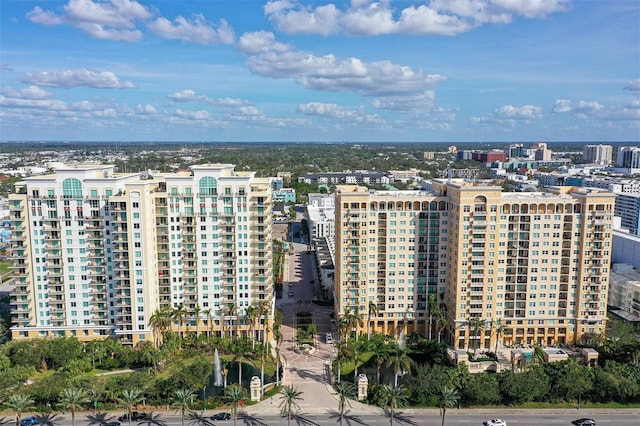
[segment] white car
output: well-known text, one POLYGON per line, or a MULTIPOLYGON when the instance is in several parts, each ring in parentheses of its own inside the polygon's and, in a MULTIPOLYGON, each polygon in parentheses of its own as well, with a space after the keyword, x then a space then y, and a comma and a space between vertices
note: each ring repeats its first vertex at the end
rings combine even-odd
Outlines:
POLYGON ((332 342, 332 334, 330 333, 326 333, 326 343, 331 344, 332 342))
POLYGON ((484 426, 507 426, 507 422, 501 419, 491 419, 484 422, 483 423, 484 426))

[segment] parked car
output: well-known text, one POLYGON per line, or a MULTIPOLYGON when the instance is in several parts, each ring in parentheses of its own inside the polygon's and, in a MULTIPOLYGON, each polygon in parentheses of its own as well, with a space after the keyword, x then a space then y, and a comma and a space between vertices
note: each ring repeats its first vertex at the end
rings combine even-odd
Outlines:
POLYGON ((294 292, 293 291, 289 291, 288 293, 288 297, 292 298, 294 296, 294 292))
POLYGON ((332 334, 330 333, 326 333, 326 343, 331 344, 332 342, 332 334))
POLYGON ((103 422, 102 421, 101 426, 121 426, 121 423, 118 421, 110 421, 108 422, 103 422))
MULTIPOLYGON (((151 417, 148 413, 144 412, 140 412, 134 411, 131 414, 131 421, 140 421, 149 420, 151 417)), ((117 419, 121 422, 128 422, 129 420, 127 413, 126 413, 121 416, 117 419)))
POLYGON ((507 426, 507 422, 501 419, 489 419, 491 420, 487 420, 482 424, 485 426, 507 426))
POLYGON ((39 422, 37 418, 33 416, 28 417, 24 418, 20 421, 20 425, 23 426, 29 426, 38 424, 39 422))
POLYGON ((289 288, 293 287, 293 283, 291 282, 289 282, 288 285, 289 288))
POLYGON ((577 426, 594 426, 596 425, 596 421, 594 419, 586 418, 582 418, 580 419, 579 419, 572 421, 572 425, 573 424, 577 426))
POLYGON ((230 420, 231 418, 231 417, 230 413, 224 412, 220 413, 218 413, 213 415, 211 418, 213 420, 230 420))

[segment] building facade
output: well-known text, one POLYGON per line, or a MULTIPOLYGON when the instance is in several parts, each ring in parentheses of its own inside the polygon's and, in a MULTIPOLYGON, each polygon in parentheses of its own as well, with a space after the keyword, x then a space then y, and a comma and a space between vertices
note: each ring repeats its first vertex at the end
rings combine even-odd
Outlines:
POLYGON ((433 180, 430 191, 369 191, 356 185, 338 187, 336 205, 336 311, 340 315, 357 310, 360 320, 359 332, 369 326, 380 332, 401 338, 413 330, 435 338, 441 332, 456 348, 493 348, 497 339, 503 345, 574 343, 587 333, 602 334, 606 323, 607 282, 609 273, 614 195, 605 191, 563 187, 554 188, 549 193, 503 193, 499 187, 464 181, 433 180), (447 327, 443 330, 437 330, 429 313, 429 300, 446 311, 447 327), (506 326, 501 336, 492 331, 498 318, 506 326), (469 326, 478 322, 482 324, 476 330, 469 326))
POLYGON ((583 148, 583 154, 582 158, 583 162, 589 164, 608 165, 612 163, 613 146, 609 145, 604 145, 601 144, 597 145, 585 145, 583 148))
POLYGON ((127 345, 154 339, 149 318, 159 310, 184 309, 184 324, 175 324, 184 331, 207 330, 218 334, 234 325, 248 333, 244 317, 249 306, 260 306, 264 314, 263 321, 273 314, 274 298, 273 283, 271 190, 269 178, 256 178, 252 172, 235 172, 233 164, 194 165, 189 172, 153 175, 117 174, 113 165, 60 168, 53 174, 25 179, 10 198, 11 217, 14 233, 11 250, 15 261, 16 290, 11 301, 13 339, 43 337, 74 336, 82 340, 115 337, 127 345))
POLYGON ((615 215, 621 218, 621 226, 629 230, 630 233, 634 235, 640 236, 640 192, 634 193, 620 193, 616 194, 615 215))
POLYGON ((620 168, 631 169, 640 169, 640 147, 626 146, 628 147, 619 147, 618 149, 616 161, 616 166, 620 168))

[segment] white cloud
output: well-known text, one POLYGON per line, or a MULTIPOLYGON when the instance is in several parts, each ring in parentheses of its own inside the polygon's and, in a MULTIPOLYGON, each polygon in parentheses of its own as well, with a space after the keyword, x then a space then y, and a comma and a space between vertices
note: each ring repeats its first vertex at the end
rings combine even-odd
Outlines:
POLYGON ((259 53, 272 52, 282 52, 291 50, 291 46, 280 42, 276 42, 273 33, 265 31, 260 31, 254 32, 245 33, 241 36, 237 45, 237 48, 242 52, 249 55, 254 55, 259 53))
POLYGON ((624 106, 605 106, 596 101, 589 101, 581 100, 576 102, 566 99, 556 100, 553 110, 554 113, 572 113, 576 118, 580 119, 619 120, 629 120, 633 121, 640 120, 640 100, 633 100, 624 106))
POLYGON ((344 122, 344 124, 354 125, 371 124, 379 125, 386 124, 386 121, 381 117, 375 114, 366 114, 362 108, 355 110, 349 110, 333 103, 328 103, 311 102, 298 105, 296 111, 306 115, 314 115, 333 120, 339 120, 344 122))
POLYGON ((205 110, 192 111, 188 110, 187 111, 180 109, 176 109, 174 113, 177 117, 184 118, 191 120, 208 120, 211 118, 209 112, 205 110))
POLYGON ((95 1, 89 0, 70 0, 63 8, 63 12, 59 15, 52 11, 46 11, 37 6, 25 16, 32 22, 44 25, 69 25, 80 29, 95 38, 132 42, 141 39, 142 33, 136 28, 135 21, 146 20, 153 16, 150 10, 136 1, 126 0, 95 1))
POLYGON ((153 105, 148 104, 142 105, 143 104, 138 104, 136 108, 136 111, 141 114, 148 115, 154 115, 158 113, 156 109, 153 105))
POLYGON ((197 95, 193 89, 186 89, 180 92, 176 92, 168 95, 169 98, 175 102, 199 102, 207 104, 228 107, 238 107, 250 104, 250 101, 234 98, 210 98, 206 95, 197 95))
POLYGON ((173 22, 163 17, 159 18, 148 24, 149 29, 161 37, 168 39, 175 39, 193 43, 206 45, 217 44, 233 44, 235 37, 234 31, 224 19, 220 20, 217 26, 206 21, 206 18, 200 14, 196 14, 189 20, 181 16, 177 17, 173 22))
POLYGON ((100 71, 86 69, 82 70, 72 70, 53 72, 43 72, 35 74, 30 73, 24 76, 20 81, 24 83, 40 86, 66 88, 86 86, 86 87, 99 88, 119 89, 126 88, 135 88, 134 84, 130 82, 120 82, 118 77, 113 72, 107 71, 100 71))
POLYGON ((249 57, 247 63, 251 71, 260 75, 277 78, 292 78, 305 87, 310 89, 334 92, 344 92, 357 93, 367 97, 382 96, 414 96, 431 89, 436 83, 443 81, 447 78, 437 74, 426 74, 422 71, 415 71, 409 67, 395 64, 388 61, 364 62, 357 58, 338 59, 333 55, 317 56, 310 52, 296 51, 288 51, 278 52, 271 51, 249 57))
POLYGON ((507 105, 498 108, 490 113, 480 117, 472 117, 471 122, 475 124, 489 124, 496 123, 506 125, 513 128, 519 122, 529 124, 533 120, 542 118, 542 107, 531 105, 517 106, 507 105))
POLYGON ((19 90, 15 90, 10 87, 6 87, 2 89, 2 94, 9 98, 34 99, 49 99, 55 96, 51 93, 46 91, 37 86, 30 86, 19 90))
POLYGON ((402 9, 392 8, 390 0, 353 0, 347 7, 345 3, 327 4, 313 8, 296 1, 272 1, 267 3, 264 8, 265 15, 279 30, 288 34, 315 34, 328 35, 342 32, 353 35, 409 34, 422 35, 453 35, 462 33, 485 24, 508 23, 518 16, 530 19, 543 18, 553 13, 565 11, 571 0, 439 0, 423 1, 418 5, 412 5, 402 9))
POLYGON ((632 80, 627 83, 624 87, 625 90, 634 91, 640 91, 640 79, 635 79, 637 80, 632 80))

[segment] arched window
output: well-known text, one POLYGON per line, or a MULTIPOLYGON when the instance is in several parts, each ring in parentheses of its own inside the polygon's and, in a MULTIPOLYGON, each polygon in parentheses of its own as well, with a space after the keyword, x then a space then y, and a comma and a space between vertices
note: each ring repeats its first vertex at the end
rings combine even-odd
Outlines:
POLYGON ((217 195, 217 182, 215 178, 209 177, 204 177, 199 180, 199 195, 217 195))
POLYGON ((82 185, 81 181, 75 178, 68 178, 63 181, 62 185, 63 189, 63 198, 82 198, 82 185))

